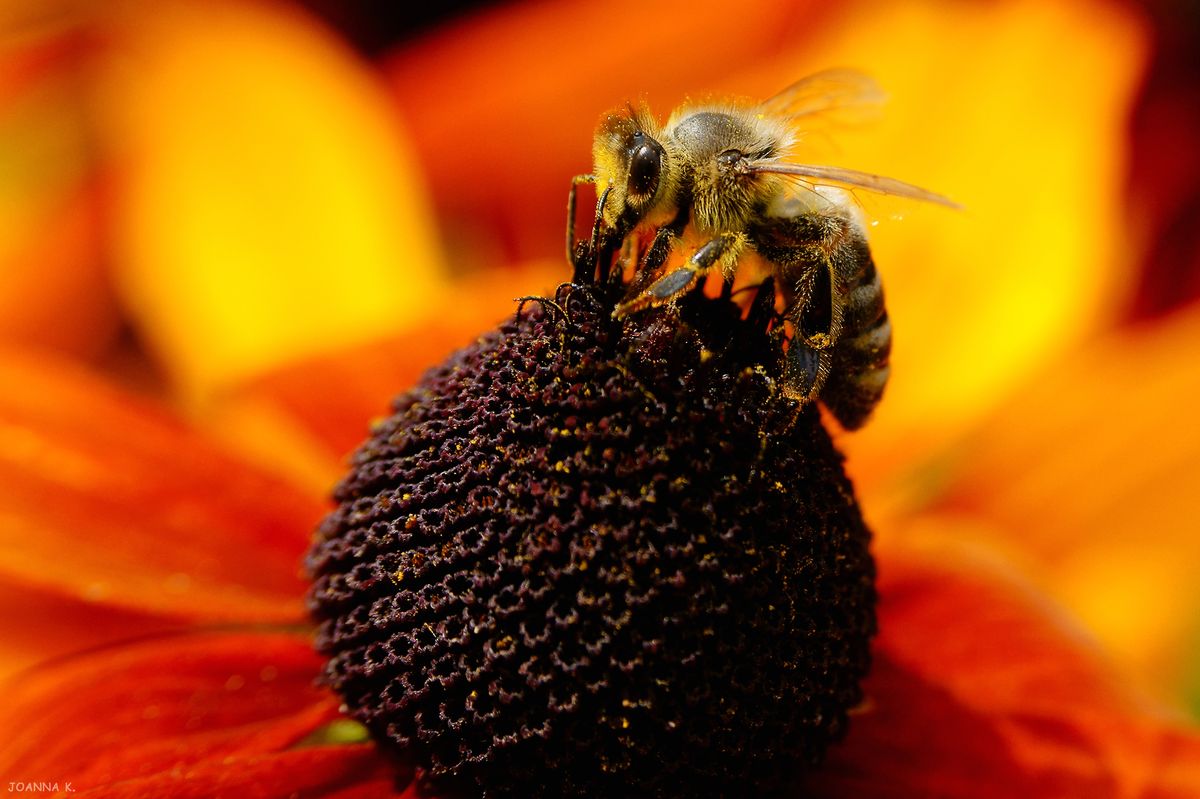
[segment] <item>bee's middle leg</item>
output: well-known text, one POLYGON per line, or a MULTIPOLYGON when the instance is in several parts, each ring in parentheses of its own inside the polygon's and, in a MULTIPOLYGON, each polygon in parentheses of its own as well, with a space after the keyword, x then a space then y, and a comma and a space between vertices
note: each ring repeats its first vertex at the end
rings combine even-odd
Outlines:
MULTIPOLYGON (((674 226, 663 226, 657 230, 651 243, 636 263, 630 287, 630 293, 636 297, 642 293, 653 280, 654 274, 661 268, 668 258, 678 236, 678 232, 674 226)), ((626 238, 627 242, 634 237, 626 238)))
MULTIPOLYGON (((696 286, 701 279, 724 261, 733 262, 747 242, 744 234, 724 233, 702 244, 684 265, 659 278, 631 299, 618 305, 613 314, 615 318, 622 318, 640 310, 665 304, 696 286)), ((652 244, 647 260, 655 252, 652 244)))
MULTIPOLYGON (((869 331, 883 312, 881 287, 865 240, 850 218, 838 213, 815 213, 794 218, 790 238, 804 245, 774 253, 776 261, 791 279, 787 286, 788 305, 784 316, 791 324, 793 333, 787 350, 784 385, 786 394, 801 402, 811 402, 822 396, 827 384, 832 384, 834 397, 826 398, 826 405, 838 404, 848 381, 858 381, 854 375, 834 372, 857 336, 869 331), (848 334, 853 339, 849 345, 843 341, 848 334)), ((840 423, 844 419, 835 406, 831 408, 840 423)))

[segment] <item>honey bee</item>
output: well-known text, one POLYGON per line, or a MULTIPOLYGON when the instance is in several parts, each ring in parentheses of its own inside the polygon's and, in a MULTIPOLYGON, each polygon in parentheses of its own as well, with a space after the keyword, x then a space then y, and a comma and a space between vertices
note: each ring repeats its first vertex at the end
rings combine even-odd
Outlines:
POLYGON ((783 298, 783 317, 793 326, 782 379, 784 393, 803 404, 820 399, 845 429, 860 428, 880 399, 889 375, 891 330, 879 278, 867 242, 859 208, 845 187, 958 207, 943 196, 894 179, 843 168, 799 163, 794 155, 806 124, 821 115, 876 106, 884 96, 874 81, 858 72, 837 69, 805 77, 759 105, 685 105, 673 111, 665 125, 659 125, 646 107, 630 107, 604 116, 593 139, 594 173, 574 179, 569 207, 573 211, 576 186, 593 181, 599 196, 593 238, 627 243, 642 231, 655 233, 636 271, 630 296, 615 307, 617 319, 675 300, 715 269, 720 269, 731 286, 739 259, 748 249, 756 251, 767 264, 783 298), (689 225, 703 242, 683 265, 655 278, 689 225))

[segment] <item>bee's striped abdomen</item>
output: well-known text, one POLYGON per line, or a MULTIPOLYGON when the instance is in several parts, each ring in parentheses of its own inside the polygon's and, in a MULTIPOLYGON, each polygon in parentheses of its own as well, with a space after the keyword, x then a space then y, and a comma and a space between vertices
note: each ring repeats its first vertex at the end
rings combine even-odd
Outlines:
POLYGON ((861 254, 863 267, 857 283, 846 292, 843 310, 842 329, 833 349, 828 377, 819 397, 842 426, 849 430, 861 427, 881 398, 890 373, 889 364, 892 336, 891 324, 886 310, 881 281, 864 243, 861 254))

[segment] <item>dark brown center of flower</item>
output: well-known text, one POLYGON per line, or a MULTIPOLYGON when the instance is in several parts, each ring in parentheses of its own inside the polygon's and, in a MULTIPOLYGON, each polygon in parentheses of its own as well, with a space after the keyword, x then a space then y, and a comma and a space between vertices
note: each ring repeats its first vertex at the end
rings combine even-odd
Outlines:
POLYGON ((610 289, 594 285, 560 289, 556 306, 535 307, 455 355, 394 402, 394 412, 358 451, 310 554, 312 612, 320 624, 318 648, 329 657, 326 678, 379 742, 414 764, 434 787, 490 796, 682 797, 749 796, 772 791, 816 759, 846 727, 847 710, 858 702, 874 623, 873 569, 866 530, 836 451, 811 405, 801 411, 776 388, 772 343, 760 324, 743 321, 730 301, 694 294, 680 312, 658 310, 614 323, 610 289))

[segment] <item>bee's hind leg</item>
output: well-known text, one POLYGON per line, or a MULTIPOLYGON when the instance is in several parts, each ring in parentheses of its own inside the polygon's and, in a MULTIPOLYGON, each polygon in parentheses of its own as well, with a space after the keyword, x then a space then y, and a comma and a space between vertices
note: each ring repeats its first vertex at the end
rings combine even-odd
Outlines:
MULTIPOLYGON (((674 299, 697 285, 702 278, 725 261, 734 261, 745 245, 746 239, 744 234, 724 233, 703 244, 684 265, 659 278, 631 299, 619 304, 613 312, 613 317, 619 319, 641 310, 662 305, 674 299)), ((652 245, 651 253, 655 252, 652 245)))
POLYGON ((793 337, 788 348, 784 373, 785 393, 793 399, 805 402, 815 400, 828 376, 830 356, 829 351, 815 348, 798 337, 793 337))

